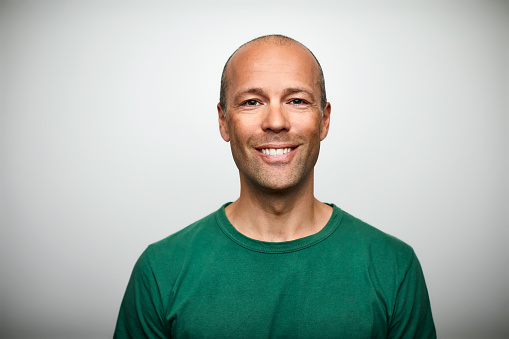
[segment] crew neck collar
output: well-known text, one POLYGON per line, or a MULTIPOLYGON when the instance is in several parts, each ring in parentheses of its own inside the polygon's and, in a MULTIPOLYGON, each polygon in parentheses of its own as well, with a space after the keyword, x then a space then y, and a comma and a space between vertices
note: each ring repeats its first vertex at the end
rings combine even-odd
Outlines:
POLYGON ((226 236, 239 245, 247 249, 258 252, 267 253, 285 253, 297 251, 314 245, 324 240, 332 234, 336 230, 340 223, 343 214, 342 210, 333 204, 326 204, 333 207, 333 212, 327 224, 317 233, 301 238, 289 241, 279 242, 269 242, 257 240, 246 236, 235 229, 227 217, 224 209, 232 202, 228 202, 219 209, 216 214, 216 218, 219 226, 226 236))

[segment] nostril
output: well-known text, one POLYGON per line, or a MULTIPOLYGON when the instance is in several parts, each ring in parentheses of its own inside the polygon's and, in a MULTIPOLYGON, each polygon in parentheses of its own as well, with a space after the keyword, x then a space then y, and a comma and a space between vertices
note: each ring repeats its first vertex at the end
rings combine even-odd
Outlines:
POLYGON ((284 111, 281 107, 273 107, 268 109, 263 121, 262 126, 264 130, 271 130, 275 132, 279 132, 283 130, 288 130, 290 126, 288 119, 284 111))

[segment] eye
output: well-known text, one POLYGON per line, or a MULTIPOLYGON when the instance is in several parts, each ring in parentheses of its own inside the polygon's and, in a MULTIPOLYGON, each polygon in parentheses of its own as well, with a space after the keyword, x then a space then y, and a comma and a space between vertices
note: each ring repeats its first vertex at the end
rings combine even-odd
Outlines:
POLYGON ((260 104, 257 100, 254 99, 250 99, 245 101, 240 105, 245 106, 256 106, 260 104))
POLYGON ((308 103, 305 100, 297 98, 290 100, 290 103, 294 105, 302 105, 308 103))

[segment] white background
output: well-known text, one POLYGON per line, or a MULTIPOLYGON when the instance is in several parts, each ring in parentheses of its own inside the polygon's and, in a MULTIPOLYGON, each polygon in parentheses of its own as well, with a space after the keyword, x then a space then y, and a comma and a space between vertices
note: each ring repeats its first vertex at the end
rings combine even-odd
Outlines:
POLYGON ((307 45, 322 63, 332 109, 331 128, 316 168, 316 196, 323 201, 333 202, 354 215, 414 246, 425 272, 438 333, 441 338, 500 338, 509 336, 508 209, 509 3, 505 1, 259 1, 242 3, 233 1, 193 2, 53 1, 1 1, 0 11, 0 338, 108 338, 112 335, 120 302, 134 263, 145 247, 210 213, 238 196, 238 175, 228 148, 218 133, 216 108, 221 70, 228 56, 241 44, 260 35, 275 33, 289 35, 307 45))

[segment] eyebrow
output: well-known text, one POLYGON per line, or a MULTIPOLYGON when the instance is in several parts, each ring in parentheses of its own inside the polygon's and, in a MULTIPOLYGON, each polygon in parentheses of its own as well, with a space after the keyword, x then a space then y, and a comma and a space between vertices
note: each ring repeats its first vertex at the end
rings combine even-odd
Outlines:
POLYGON ((240 92, 235 95, 234 100, 235 102, 238 101, 241 96, 247 94, 254 94, 262 96, 266 95, 264 90, 261 88, 250 88, 240 92))
POLYGON ((298 87, 294 88, 287 88, 284 92, 284 94, 285 96, 291 94, 298 93, 302 93, 302 92, 307 94, 312 97, 314 97, 312 92, 307 89, 308 88, 301 87, 298 87))
MULTIPOLYGON (((236 94, 234 98, 234 102, 238 102, 240 97, 246 94, 253 94, 263 96, 267 96, 266 92, 261 88, 251 88, 244 90, 236 94)), ((313 92, 309 91, 307 88, 301 87, 291 87, 293 88, 288 88, 284 90, 283 95, 284 96, 297 93, 305 93, 309 95, 310 97, 314 98, 313 92)))

